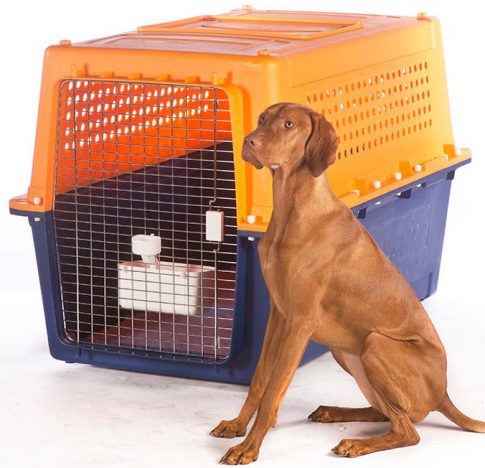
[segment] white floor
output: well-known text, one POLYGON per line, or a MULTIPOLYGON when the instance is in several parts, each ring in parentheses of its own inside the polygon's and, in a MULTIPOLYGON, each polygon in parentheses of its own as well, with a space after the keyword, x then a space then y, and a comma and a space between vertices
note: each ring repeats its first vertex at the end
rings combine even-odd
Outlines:
MULTIPOLYGON (((49 356, 40 309, 34 312, 12 301, 8 301, 12 306, 2 312, 0 367, 0 432, 0 466, 5 467, 141 467, 214 466, 234 441, 209 437, 209 432, 221 419, 235 416, 245 397, 247 387, 117 371, 55 361, 49 356)), ((320 404, 351 406, 363 406, 365 402, 353 380, 338 367, 328 354, 298 370, 280 412, 279 424, 269 432, 263 444, 257 466, 321 466, 416 467, 432 465, 474 467, 484 467, 485 434, 473 434, 458 429, 439 414, 432 414, 418 428, 422 440, 418 446, 379 453, 352 460, 343 460, 332 455, 329 450, 345 437, 365 437, 385 432, 388 423, 355 423, 324 425, 309 422, 306 416, 320 404)), ((449 359, 449 391, 456 404, 470 416, 485 419, 485 374, 483 367, 485 324, 482 319, 483 307, 477 303, 455 302, 444 294, 438 294, 425 303, 447 348, 449 359)), ((38 294, 32 293, 37 307, 38 294)))
MULTIPOLYGON (((10 217, 5 215, 0 270, 1 299, 0 354, 0 467, 78 468, 107 467, 216 467, 219 459, 235 441, 210 437, 209 432, 220 420, 234 417, 243 403, 247 387, 117 371, 55 361, 48 352, 39 286, 30 230, 26 219, 10 217)), ((365 402, 353 380, 337 366, 330 356, 326 355, 298 370, 280 412, 278 425, 266 436, 256 467, 303 467, 361 466, 375 468, 446 466, 469 468, 484 467, 485 434, 473 434, 458 429, 440 414, 433 414, 417 427, 422 439, 418 446, 374 454, 351 460, 337 458, 329 452, 342 438, 363 437, 382 433, 387 430, 387 423, 356 423, 325 425, 308 422, 307 415, 319 405, 364 406, 365 402)), ((485 420, 485 297, 483 293, 483 278, 485 225, 481 213, 481 200, 476 191, 482 177, 476 166, 460 169, 454 182, 450 203, 438 292, 425 303, 449 354, 449 392, 458 407, 470 416, 485 420)))

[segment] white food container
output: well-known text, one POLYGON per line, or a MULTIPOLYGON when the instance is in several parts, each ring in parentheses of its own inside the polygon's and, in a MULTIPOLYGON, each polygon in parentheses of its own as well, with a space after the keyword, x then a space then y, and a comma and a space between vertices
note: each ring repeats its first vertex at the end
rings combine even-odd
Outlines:
POLYGON ((147 311, 191 315, 200 314, 204 308, 212 307, 214 303, 214 268, 205 266, 168 262, 158 262, 154 264, 148 264, 141 261, 123 262, 118 264, 118 274, 119 304, 122 308, 147 311))

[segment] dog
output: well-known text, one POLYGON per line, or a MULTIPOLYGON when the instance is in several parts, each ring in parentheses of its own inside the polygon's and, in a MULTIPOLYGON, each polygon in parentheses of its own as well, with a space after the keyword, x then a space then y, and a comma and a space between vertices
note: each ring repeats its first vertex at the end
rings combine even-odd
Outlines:
POLYGON ((325 344, 341 367, 353 376, 370 406, 358 409, 320 406, 308 418, 315 422, 390 421, 390 431, 385 435, 364 439, 343 439, 332 451, 339 456, 354 457, 378 451, 417 444, 420 438, 413 424, 421 421, 432 411, 438 411, 465 430, 485 433, 485 423, 467 417, 454 406, 447 393, 445 350, 429 317, 411 287, 348 208, 333 194, 324 171, 335 162, 338 139, 332 126, 324 117, 307 106, 291 103, 278 103, 261 112, 257 128, 245 138, 241 157, 259 169, 267 167, 272 171, 273 213, 266 232, 257 245, 261 268, 270 296, 270 310, 261 353, 244 405, 236 419, 222 421, 210 432, 213 436, 227 438, 244 436, 250 419, 258 411, 254 424, 243 442, 231 448, 219 462, 226 464, 246 464, 256 460, 265 434, 276 422, 278 410, 309 341, 325 344))

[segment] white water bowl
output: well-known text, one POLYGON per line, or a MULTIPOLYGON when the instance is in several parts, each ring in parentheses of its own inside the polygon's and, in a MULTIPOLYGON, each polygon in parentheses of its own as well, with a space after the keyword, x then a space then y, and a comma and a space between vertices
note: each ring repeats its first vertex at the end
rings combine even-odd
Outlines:
POLYGON ((134 254, 142 256, 144 262, 146 263, 155 264, 157 260, 156 257, 161 251, 161 237, 153 235, 138 234, 132 237, 132 251, 134 254))
POLYGON ((159 262, 153 266, 140 261, 135 262, 123 262, 118 264, 118 274, 119 304, 121 308, 138 310, 189 315, 194 315, 202 313, 203 309, 212 307, 214 303, 215 279, 214 268, 205 266, 168 262, 159 262))

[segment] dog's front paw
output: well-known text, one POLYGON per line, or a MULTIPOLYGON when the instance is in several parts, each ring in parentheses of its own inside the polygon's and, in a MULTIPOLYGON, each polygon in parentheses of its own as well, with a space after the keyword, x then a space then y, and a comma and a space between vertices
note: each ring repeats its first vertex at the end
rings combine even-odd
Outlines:
POLYGON ((222 420, 209 434, 215 437, 228 438, 241 437, 245 435, 246 431, 246 427, 237 419, 229 420, 230 421, 222 420))
POLYGON ((369 446, 368 442, 363 440, 353 439, 344 439, 336 446, 331 450, 337 455, 353 458, 370 453, 372 451, 369 446))
POLYGON ((248 464, 252 462, 257 460, 259 451, 259 449, 249 446, 244 442, 229 449, 227 453, 223 456, 219 462, 221 464, 235 465, 238 464, 248 464))

